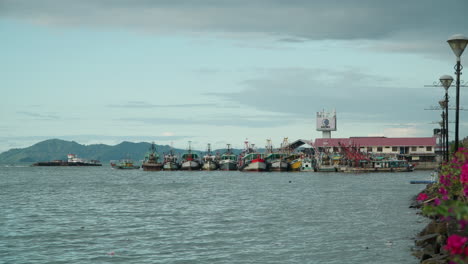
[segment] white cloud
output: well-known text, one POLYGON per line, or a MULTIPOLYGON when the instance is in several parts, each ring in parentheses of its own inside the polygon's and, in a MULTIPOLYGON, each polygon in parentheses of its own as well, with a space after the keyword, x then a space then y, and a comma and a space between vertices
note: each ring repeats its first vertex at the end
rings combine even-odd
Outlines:
POLYGON ((164 132, 160 135, 167 137, 175 136, 175 133, 171 132, 164 132))

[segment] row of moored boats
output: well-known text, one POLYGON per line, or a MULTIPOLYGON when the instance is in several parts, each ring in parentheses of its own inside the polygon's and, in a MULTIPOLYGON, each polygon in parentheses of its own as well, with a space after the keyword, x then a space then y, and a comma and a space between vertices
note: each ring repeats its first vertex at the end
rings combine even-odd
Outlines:
MULTIPOLYGON (((156 151, 155 144, 153 143, 142 164, 141 168, 146 171, 177 170, 205 170, 209 171, 214 170, 235 171, 233 170, 246 171, 313 171, 315 167, 313 159, 301 153, 294 153, 281 149, 274 151, 272 147, 267 146, 267 151, 263 153, 258 152, 253 145, 246 141, 244 150, 238 155, 233 152, 228 143, 226 152, 222 154, 212 154, 210 143, 208 144, 207 151, 203 157, 191 150, 190 142, 187 152, 183 153, 179 158, 172 150, 168 153, 164 154, 161 160, 156 151)), ((140 165, 136 165, 131 159, 126 159, 118 162, 111 162, 112 167, 118 169, 139 169, 140 165)))

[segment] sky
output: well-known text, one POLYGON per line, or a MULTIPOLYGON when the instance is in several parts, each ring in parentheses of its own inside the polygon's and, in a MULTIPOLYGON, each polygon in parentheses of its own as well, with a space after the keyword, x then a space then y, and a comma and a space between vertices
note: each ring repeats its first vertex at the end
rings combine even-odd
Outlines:
MULTIPOLYGON (((230 0, 0 0, 0 30, 2 37, 0 48, 0 152, 13 148, 23 148, 49 138, 72 140, 82 144, 117 144, 123 141, 139 142, 143 141, 183 148, 191 141, 192 148, 204 150, 209 142, 213 149, 223 148, 228 144, 242 149, 245 139, 263 148, 269 138, 277 148, 284 138, 313 140, 323 135, 316 128, 316 113, 323 110, 337 112, 337 131, 331 137, 374 136, 401 137, 430 137, 441 119, 439 110, 425 110, 437 106, 444 95, 444 88, 428 87, 445 74, 454 75, 455 56, 446 41, 453 34, 468 35, 468 0, 400 0, 388 1, 366 0, 230 0)), ((460 111, 460 138, 468 136, 468 111, 460 111)), ((460 105, 468 109, 468 88, 461 88, 460 105)), ((468 65, 468 52, 461 57, 462 64, 468 65)), ((455 89, 450 87, 449 94, 454 105, 455 89)), ((450 137, 454 137, 454 123, 449 125, 450 137)), ((455 113, 451 110, 449 119, 454 121, 455 113)))

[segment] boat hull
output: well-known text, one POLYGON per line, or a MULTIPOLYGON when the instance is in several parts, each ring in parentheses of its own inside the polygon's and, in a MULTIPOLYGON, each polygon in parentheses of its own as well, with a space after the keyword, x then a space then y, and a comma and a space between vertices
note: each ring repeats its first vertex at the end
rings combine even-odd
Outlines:
POLYGON ((198 162, 194 161, 187 161, 183 162, 180 169, 183 170, 200 170, 200 164, 198 162))
POLYGON ((163 168, 163 164, 159 163, 143 163, 142 166, 143 170, 146 171, 161 171, 163 168))
POLYGON ((163 166, 163 170, 173 171, 178 170, 179 170, 179 166, 176 163, 172 162, 165 162, 163 166))
POLYGON ((324 165, 317 167, 317 171, 320 172, 337 172, 337 168, 333 166, 322 166, 324 165))
POLYGON ((356 173, 375 172, 410 172, 414 171, 414 169, 410 167, 403 167, 383 168, 362 168, 358 167, 358 168, 351 167, 347 167, 342 170, 343 172, 356 173))
POLYGON ((122 166, 118 165, 113 168, 126 170, 133 169, 138 169, 141 167, 139 166, 122 166))
POLYGON ((266 163, 261 161, 254 161, 250 163, 243 166, 242 166, 240 170, 242 171, 257 172, 266 171, 267 167, 266 163))
POLYGON ((203 170, 216 170, 218 169, 218 165, 215 162, 211 161, 207 161, 209 162, 205 162, 202 167, 203 170))
POLYGON ((58 161, 51 161, 49 162, 38 162, 33 164, 32 166, 102 166, 102 164, 98 163, 77 162, 58 161))
POLYGON ((225 162, 221 161, 220 164, 220 168, 218 169, 225 171, 230 171, 237 170, 237 166, 236 162, 225 162))
POLYGON ((274 161, 268 166, 270 171, 287 171, 288 169, 288 163, 285 161, 274 161))
POLYGON ((312 162, 302 162, 302 164, 300 168, 300 171, 314 171, 314 168, 312 162))
POLYGON ((300 160, 294 160, 296 161, 292 161, 289 165, 290 165, 289 167, 291 171, 300 171, 302 167, 302 161, 300 160))

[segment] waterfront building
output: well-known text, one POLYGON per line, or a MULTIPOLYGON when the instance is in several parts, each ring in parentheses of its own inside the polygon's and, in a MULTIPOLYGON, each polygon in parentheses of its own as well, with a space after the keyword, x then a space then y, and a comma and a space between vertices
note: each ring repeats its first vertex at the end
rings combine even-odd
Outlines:
POLYGON ((348 138, 319 138, 315 139, 314 146, 317 152, 334 153, 341 152, 342 147, 354 147, 362 153, 366 153, 374 156, 400 159, 404 159, 416 166, 416 169, 435 169, 438 165, 436 151, 437 143, 436 137, 414 137, 398 138, 376 137, 352 137, 348 138))

